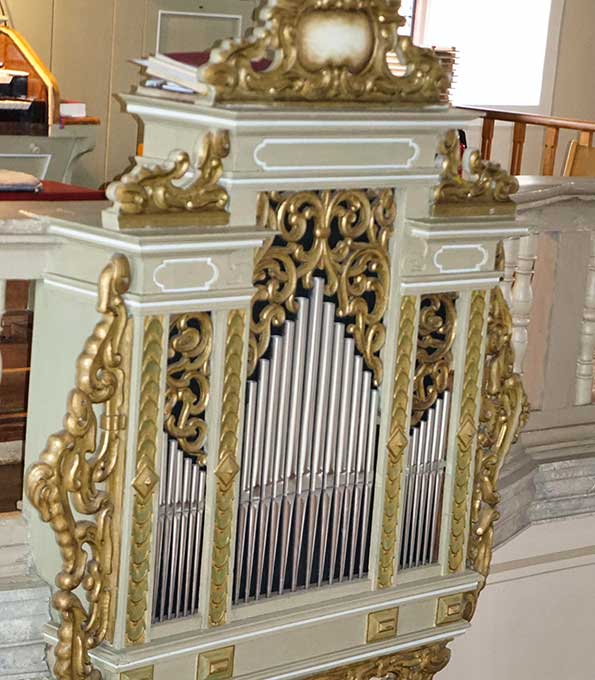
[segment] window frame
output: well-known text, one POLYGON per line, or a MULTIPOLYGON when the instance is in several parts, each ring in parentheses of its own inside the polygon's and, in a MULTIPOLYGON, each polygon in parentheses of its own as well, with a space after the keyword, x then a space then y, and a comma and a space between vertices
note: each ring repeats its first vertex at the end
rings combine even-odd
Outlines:
MULTIPOLYGON (((552 115, 558 62, 558 56, 565 4, 566 0, 551 0, 551 6, 544 64, 540 104, 536 105, 517 106, 509 104, 493 105, 486 105, 479 102, 466 102, 463 106, 487 110, 504 110, 515 113, 530 113, 542 115, 552 115)), ((424 38, 428 19, 433 2, 440 2, 444 0, 416 0, 416 9, 414 19, 413 39, 416 44, 424 46, 424 38)))

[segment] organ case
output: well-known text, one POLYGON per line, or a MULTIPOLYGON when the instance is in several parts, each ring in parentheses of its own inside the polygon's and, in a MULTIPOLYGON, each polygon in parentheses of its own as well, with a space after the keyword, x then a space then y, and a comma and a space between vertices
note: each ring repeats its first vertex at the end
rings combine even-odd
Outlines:
POLYGON ((261 30, 245 43, 220 46, 200 75, 205 102, 190 104, 142 95, 124 95, 127 110, 144 121, 144 150, 134 169, 108 190, 112 205, 84 221, 52 220, 49 229, 64 240, 38 287, 34 355, 41 362, 61 320, 70 330, 64 361, 75 361, 76 345, 84 345, 66 432, 51 438, 39 462, 40 438, 60 416, 53 395, 67 388, 62 361, 32 387, 28 490, 37 564, 49 582, 57 571, 56 622, 48 627, 48 640, 57 642, 55 676, 121 678, 189 678, 432 677, 449 661, 448 642, 466 631, 489 568, 499 467, 525 416, 527 402, 510 365, 510 320, 499 291, 498 242, 527 229, 514 218, 514 180, 476 156, 466 158, 463 173, 456 131, 470 116, 444 106, 444 76, 438 57, 396 37, 396 2, 268 4, 261 30), (330 59, 272 39, 290 19, 305 33, 332 26, 337 43, 330 59), (49 541, 32 509, 71 542, 59 560, 41 559, 49 541), (340 37, 344 19, 370 40, 370 52, 346 56, 340 37), (86 346, 83 341, 92 320, 93 279, 99 276, 100 323, 86 346), (103 418, 85 410, 89 427, 82 433, 73 419, 85 403, 106 404, 103 418), (270 48, 279 51, 268 71, 251 74, 249 65, 270 48), (406 67, 404 77, 390 75, 385 54, 396 48, 406 67), (105 431, 106 445, 97 447, 95 428, 105 431), (47 505, 53 493, 62 499, 60 507, 47 505))

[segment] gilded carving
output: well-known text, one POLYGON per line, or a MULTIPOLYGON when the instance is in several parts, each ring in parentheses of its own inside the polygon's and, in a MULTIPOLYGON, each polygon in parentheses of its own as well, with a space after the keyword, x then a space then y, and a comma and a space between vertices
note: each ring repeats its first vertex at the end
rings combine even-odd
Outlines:
POLYGON ((499 517, 497 507, 500 499, 497 489, 498 478, 506 456, 528 418, 529 406, 519 375, 514 373, 514 351, 512 345, 512 319, 501 290, 498 286, 492 291, 488 321, 487 343, 480 408, 478 438, 475 467, 475 476, 471 509, 471 530, 467 555, 468 565, 482 576, 482 582, 477 592, 466 596, 465 618, 470 620, 474 614, 478 596, 485 585, 491 563, 495 523, 499 517))
POLYGON ((456 305, 457 294, 451 293, 440 293, 422 296, 421 303, 414 384, 412 426, 418 423, 426 411, 432 407, 438 398, 450 385, 453 360, 452 350, 456 336, 456 322, 457 318, 456 305))
POLYGON ((201 465, 206 465, 206 456, 204 449, 207 433, 205 413, 208 404, 210 388, 209 378, 213 336, 213 328, 210 313, 188 313, 171 319, 165 403, 165 429, 171 437, 177 439, 180 447, 186 453, 197 457, 201 465))
POLYGON ((337 298, 337 315, 348 321, 347 332, 353 336, 356 346, 373 374, 377 385, 382 381, 382 364, 379 354, 384 345, 386 334, 383 318, 387 309, 390 281, 389 243, 396 215, 396 206, 393 190, 367 191, 330 191, 262 194, 259 205, 259 218, 262 225, 280 233, 275 239, 263 247, 257 257, 254 278, 255 288, 249 352, 249 369, 250 375, 269 346, 272 326, 281 326, 289 315, 297 312, 296 296, 300 289, 312 289, 314 272, 323 272, 325 276, 325 295, 337 298))
POLYGON ((77 361, 76 386, 69 396, 63 431, 49 437, 46 449, 28 472, 26 483, 27 496, 43 520, 52 525, 62 558, 62 568, 55 580, 57 589, 53 597, 53 604, 60 617, 54 671, 57 680, 77 678, 99 679, 102 675, 92 667, 89 651, 113 636, 119 558, 123 471, 125 451, 131 328, 122 295, 128 290, 130 279, 129 262, 123 255, 115 255, 99 277, 97 310, 103 315, 77 361), (103 414, 98 424, 93 405, 103 405, 103 414), (86 592, 87 607, 76 592, 79 588, 86 592), (102 429, 101 442, 97 445, 97 427, 102 429))
POLYGON ((336 668, 315 676, 311 676, 311 680, 430 680, 438 673, 445 668, 450 659, 450 651, 447 646, 449 641, 441 641, 418 649, 405 651, 381 657, 366 660, 347 666, 336 668))
POLYGON ((452 521, 449 554, 449 571, 458 572, 463 566, 466 523, 468 511, 468 498, 473 448, 477 429, 476 423, 480 384, 481 358, 486 302, 486 291, 476 291, 472 294, 467 341, 463 388, 457 438, 457 451, 452 521))
POLYGON ((147 598, 151 565, 151 544, 154 498, 154 490, 159 480, 156 468, 156 456, 159 432, 158 418, 159 414, 161 367, 163 348, 163 323, 161 317, 150 317, 145 318, 141 377, 136 466, 136 475, 132 484, 134 491, 132 518, 132 531, 126 626, 126 642, 130 645, 141 644, 145 641, 146 621, 148 605, 147 598))
POLYGON ((399 14, 400 0, 268 0, 260 10, 256 27, 243 40, 226 40, 212 50, 210 60, 200 71, 199 78, 204 84, 207 96, 212 103, 245 101, 384 103, 437 103, 446 99, 451 80, 436 52, 413 45, 410 38, 398 35, 397 30, 405 21, 399 14), (397 77, 388 69, 387 52, 395 52, 405 68, 404 76, 397 77), (267 69, 255 68, 255 63, 272 60, 267 69), (331 30, 338 37, 330 42, 325 38, 331 30))
POLYGON ((483 160, 479 151, 470 149, 462 159, 459 136, 457 130, 450 130, 440 144, 438 152, 442 170, 440 183, 434 190, 433 216, 481 215, 492 214, 514 214, 517 206, 510 197, 519 190, 518 180, 495 163, 483 160))
POLYGON ((392 586, 394 577, 398 518, 403 460, 408 443, 409 387, 412 367, 416 316, 417 312, 417 298, 412 296, 403 297, 401 304, 400 322, 397 346, 397 363, 395 371, 390 430, 387 448, 388 457, 386 473, 378 575, 378 588, 388 588, 392 586))
MULTIPOLYGON (((229 132, 220 130, 205 133, 198 167, 193 169, 189 154, 184 151, 174 150, 167 161, 160 165, 139 163, 119 180, 110 184, 107 190, 107 196, 114 204, 112 209, 106 211, 105 215, 116 215, 119 228, 131 228, 155 225, 154 217, 159 215, 159 225, 173 226, 177 224, 210 225, 227 224, 229 216, 226 210, 229 195, 219 183, 223 172, 223 159, 228 156, 230 148, 229 132), (194 169, 197 178, 188 184, 184 179, 194 169)), ((104 226, 113 226, 107 222, 104 226)))
POLYGON ((209 626, 215 627, 226 623, 233 517, 234 482, 239 470, 238 458, 240 414, 242 386, 242 372, 244 349, 244 335, 246 320, 246 313, 240 310, 230 311, 228 318, 224 371, 222 414, 218 464, 215 471, 216 483, 216 492, 209 614, 209 626))

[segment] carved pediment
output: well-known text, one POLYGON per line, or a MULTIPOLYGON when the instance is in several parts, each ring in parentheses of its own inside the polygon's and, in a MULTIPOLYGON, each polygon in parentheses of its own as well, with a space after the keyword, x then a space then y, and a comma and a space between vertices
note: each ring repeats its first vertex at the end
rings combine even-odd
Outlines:
POLYGON ((224 41, 212 50, 209 62, 200 69, 199 76, 212 102, 281 102, 413 103, 428 104, 444 102, 450 83, 450 78, 434 51, 413 46, 410 37, 397 35, 397 30, 405 21, 399 14, 400 0, 269 0, 260 10, 258 23, 245 39, 224 41), (396 52, 405 69, 404 76, 395 76, 389 69, 386 57, 388 52, 396 52), (269 60, 271 64, 262 71, 263 60, 269 60))

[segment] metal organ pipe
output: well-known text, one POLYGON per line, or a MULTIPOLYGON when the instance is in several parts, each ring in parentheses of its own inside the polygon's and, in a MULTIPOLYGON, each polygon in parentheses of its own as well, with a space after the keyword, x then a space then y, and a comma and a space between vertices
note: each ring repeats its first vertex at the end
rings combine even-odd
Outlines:
POLYGON ((404 517, 401 534, 400 565, 401 569, 414 568, 435 563, 439 557, 435 554, 440 524, 442 499, 446 461, 447 437, 451 395, 447 390, 427 412, 424 417, 412 430, 407 465, 404 477, 404 517))
POLYGON ((195 457, 186 455, 179 447, 177 441, 165 435, 163 445, 156 545, 156 561, 152 619, 156 622, 192 615, 198 610, 198 589, 201 561, 206 485, 206 470, 195 457))
POLYGON ((266 356, 260 360, 257 378, 248 381, 238 529, 234 603, 271 596, 275 592, 322 586, 326 581, 349 580, 363 576, 366 570, 377 441, 378 394, 351 337, 346 337, 346 325, 336 320, 336 305, 324 300, 324 279, 315 276, 309 297, 297 297, 297 317, 286 322, 281 335, 273 336, 266 356))

